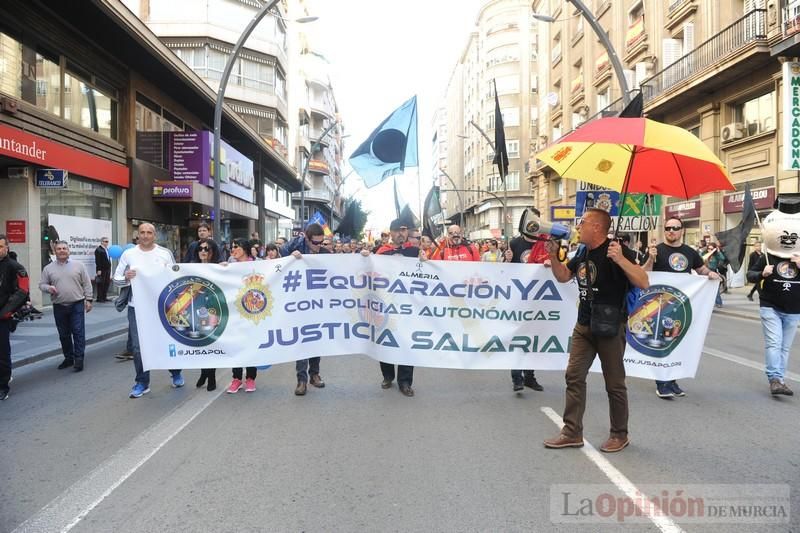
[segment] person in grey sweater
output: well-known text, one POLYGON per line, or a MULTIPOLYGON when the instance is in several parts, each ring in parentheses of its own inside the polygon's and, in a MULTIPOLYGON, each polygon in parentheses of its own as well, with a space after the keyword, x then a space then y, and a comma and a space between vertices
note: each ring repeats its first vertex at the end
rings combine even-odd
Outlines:
POLYGON ((84 264, 70 259, 69 245, 64 241, 56 241, 55 246, 56 260, 44 267, 39 286, 42 291, 49 293, 53 304, 54 316, 62 348, 64 359, 59 365, 58 369, 73 367, 75 372, 81 372, 84 367, 85 339, 85 313, 91 311, 92 305, 93 290, 90 277, 84 264))

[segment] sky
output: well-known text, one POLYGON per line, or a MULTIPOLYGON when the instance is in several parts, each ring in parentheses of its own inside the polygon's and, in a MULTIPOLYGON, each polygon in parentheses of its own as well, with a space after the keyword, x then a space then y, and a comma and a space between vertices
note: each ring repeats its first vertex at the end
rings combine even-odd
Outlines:
MULTIPOLYGON (((346 159, 394 109, 416 93, 418 104, 419 169, 407 168, 405 174, 398 177, 398 189, 419 216, 419 179, 423 198, 431 184, 431 146, 433 131, 431 120, 437 107, 443 105, 448 80, 475 26, 479 9, 485 0, 309 0, 312 14, 320 17, 308 31, 313 37, 314 45, 331 63, 331 75, 333 88, 346 134, 344 175, 351 171, 346 159)), ((372 229, 373 234, 388 227, 395 214, 391 178, 370 189, 366 189, 357 174, 352 173, 343 187, 344 195, 359 198, 370 213, 366 229, 372 229)))

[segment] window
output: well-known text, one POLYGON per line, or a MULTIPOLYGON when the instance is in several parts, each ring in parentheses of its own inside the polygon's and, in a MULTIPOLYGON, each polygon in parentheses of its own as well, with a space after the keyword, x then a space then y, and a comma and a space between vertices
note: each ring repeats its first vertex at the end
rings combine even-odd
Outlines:
POLYGON ((15 97, 20 98, 22 94, 22 44, 11 36, 5 33, 0 33, 0 92, 15 97))
POLYGON ((104 136, 115 139, 117 138, 117 102, 112 96, 89 84, 68 70, 64 75, 64 118, 83 127, 88 128, 104 136))
POLYGON ((609 90, 611 90, 607 87, 601 91, 599 89, 596 96, 597 110, 601 111, 607 108, 610 104, 609 97, 609 90))
POLYGON ((495 114, 496 113, 492 112, 488 114, 487 115, 487 122, 486 120, 487 125, 487 129, 494 129, 495 127, 495 114))
POLYGON ((486 66, 490 67, 494 65, 509 62, 515 62, 519 61, 519 46, 515 44, 511 45, 504 45, 496 48, 488 52, 486 66))
POLYGON ((502 108, 501 111, 504 126, 510 127, 514 127, 519 126, 519 108, 516 107, 512 108, 502 108))
MULTIPOLYGON (((496 78, 497 90, 497 95, 508 94, 515 94, 519 93, 520 80, 518 75, 509 75, 496 78)), ((490 87, 488 93, 490 96, 494 96, 494 86, 493 82, 489 82, 490 87)))
POLYGON ((36 106, 55 115, 60 115, 61 71, 57 59, 50 59, 39 53, 36 53, 36 106))
POLYGON ((554 142, 561 138, 562 134, 562 128, 560 123, 555 125, 554 125, 552 129, 552 134, 551 141, 554 142))
POLYGON ((276 77, 275 89, 275 93, 277 96, 285 101, 287 97, 286 96, 286 80, 282 73, 277 72, 276 77))
MULTIPOLYGON (((510 171, 506 177, 506 186, 507 190, 512 191, 519 191, 519 186, 520 172, 515 170, 516 171, 510 171)), ((502 183, 501 186, 502 189, 502 183)))
POLYGON ((744 135, 748 136, 773 130, 775 129, 776 122, 775 117, 775 92, 772 91, 761 96, 733 105, 733 110, 734 122, 742 124, 744 128, 744 135))
POLYGON ((538 129, 538 108, 535 106, 530 106, 530 129, 534 134, 538 129))
POLYGON ((136 158, 143 160, 153 165, 166 168, 168 159, 165 151, 167 146, 165 132, 182 131, 186 128, 186 124, 178 117, 144 95, 137 93, 135 110, 136 146, 136 158))
POLYGON ((558 178, 551 181, 551 193, 554 198, 562 198, 564 192, 564 188, 563 179, 558 178))
POLYGON ((506 147, 509 159, 519 158, 519 150, 520 144, 519 140, 506 140, 506 147))

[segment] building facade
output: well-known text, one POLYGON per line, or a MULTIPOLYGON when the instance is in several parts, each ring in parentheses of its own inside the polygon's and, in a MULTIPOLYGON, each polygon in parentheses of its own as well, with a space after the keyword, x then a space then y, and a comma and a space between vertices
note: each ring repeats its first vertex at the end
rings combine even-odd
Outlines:
MULTIPOLYGON (((526 178, 533 147, 531 133, 538 117, 538 83, 537 68, 538 48, 536 25, 532 23, 530 2, 515 0, 492 0, 483 4, 477 16, 475 30, 469 36, 463 53, 451 78, 446 97, 448 144, 448 172, 462 195, 464 219, 467 233, 471 239, 500 237, 508 226, 512 235, 523 210, 533 202, 530 183, 526 178), (492 161, 494 157, 493 145, 495 133, 495 87, 503 118, 510 169, 504 183, 492 161)), ((458 198, 448 195, 447 200, 448 213, 454 212, 458 198)))
MULTIPOLYGON (((208 131, 213 121, 215 93, 118 0, 78 4, 10 1, 0 6, 3 17, 0 26, 0 103, 0 196, 4 203, 0 215, 0 231, 9 233, 11 248, 29 270, 33 287, 37 285, 41 268, 53 258, 53 241, 60 239, 69 242, 74 259, 86 262, 89 273, 93 272, 94 251, 102 237, 110 237, 112 243, 125 247, 138 224, 145 221, 156 224, 158 242, 180 257, 183 245, 195 237, 191 222, 212 204, 212 187, 198 180, 174 180, 176 168, 169 169, 176 134, 191 137, 208 131)), ((254 191, 242 169, 246 160, 257 164, 252 171, 270 174, 285 187, 299 187, 294 170, 275 156, 273 148, 237 114, 227 107, 223 113, 222 136, 237 166, 226 166, 231 190, 254 191)), ((223 193, 223 209, 237 210, 236 195, 223 193)), ((31 291, 34 303, 44 302, 40 291, 31 291)))
MULTIPOLYGON (((289 8, 286 2, 279 2, 275 9, 262 19, 246 42, 237 59, 226 87, 225 101, 271 148, 282 164, 297 171, 294 158, 295 142, 292 136, 296 123, 290 110, 290 58, 296 43, 285 16, 289 8)), ((174 54, 178 57, 213 90, 217 92, 224 68, 241 33, 261 7, 261 2, 253 0, 215 0, 199 4, 191 0, 125 0, 126 6, 148 26, 174 54)), ((234 236, 249 236, 255 229, 267 241, 290 234, 292 214, 291 190, 264 170, 258 161, 252 161, 255 174, 249 193, 234 195, 224 193, 222 220, 223 241, 234 236)), ((199 204, 192 209, 193 226, 209 219, 211 215, 207 205, 199 204)))
MULTIPOLYGON (((784 85, 781 62, 799 55, 797 25, 800 5, 797 1, 733 0, 673 0, 666 2, 651 0, 630 0, 623 2, 596 0, 586 3, 608 35, 623 66, 628 87, 643 92, 646 116, 691 131, 716 153, 728 169, 736 191, 713 192, 689 199, 665 198, 664 216, 683 217, 688 244, 737 224, 741 218, 743 189, 749 184, 758 210, 768 212, 777 193, 798 191, 798 172, 787 168, 782 156, 786 127, 782 125, 784 85)), ((544 95, 540 110, 537 146, 542 149, 589 119, 618 113, 622 108, 620 84, 613 73, 605 49, 572 5, 560 0, 539 0, 532 5, 535 12, 555 17, 554 23, 538 22, 541 48, 548 47, 550 64, 543 63, 539 73, 544 95)), ((575 181, 562 179, 533 160, 530 178, 541 207, 575 204, 575 181)), ((753 229, 751 243, 759 238, 759 230, 753 229)))

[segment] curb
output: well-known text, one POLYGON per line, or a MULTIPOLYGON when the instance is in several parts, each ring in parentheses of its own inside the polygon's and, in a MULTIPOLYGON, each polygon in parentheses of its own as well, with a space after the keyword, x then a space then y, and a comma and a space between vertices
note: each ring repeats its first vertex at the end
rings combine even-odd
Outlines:
MULTIPOLYGON (((35 354, 23 357, 12 362, 12 369, 14 369, 40 361, 62 353, 62 349, 57 347, 35 354)), ((89 346, 119 335, 126 334, 128 329, 127 324, 125 327, 89 338, 86 341, 86 346, 89 346)))

